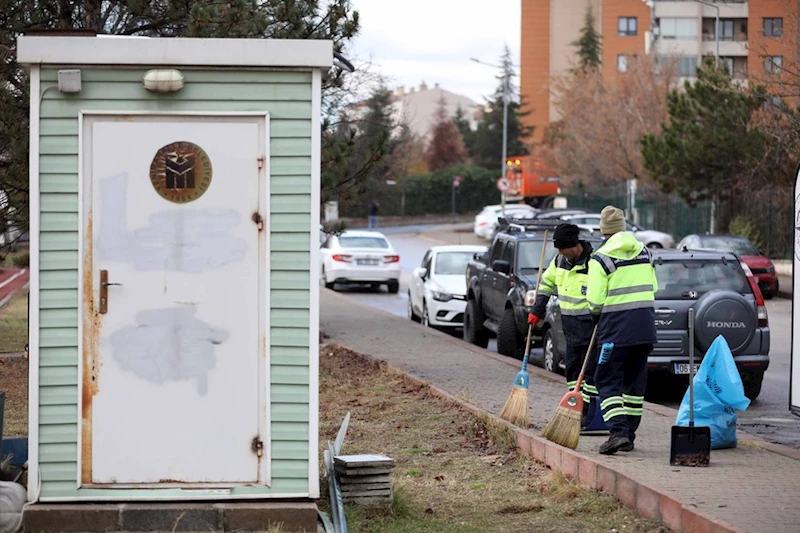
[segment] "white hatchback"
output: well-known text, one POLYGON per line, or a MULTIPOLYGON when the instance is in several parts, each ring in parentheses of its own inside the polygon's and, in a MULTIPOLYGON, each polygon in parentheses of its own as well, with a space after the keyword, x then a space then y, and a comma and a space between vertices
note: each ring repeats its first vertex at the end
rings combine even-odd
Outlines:
POLYGON ((347 231, 338 236, 331 236, 322 245, 320 250, 321 266, 321 280, 327 288, 334 289, 336 283, 346 284, 351 283, 368 284, 376 288, 383 284, 387 285, 389 293, 399 292, 400 266, 400 258, 386 237, 381 232, 367 231, 347 231))
MULTIPOLYGON (((501 205, 490 205, 485 207, 482 211, 475 216, 474 225, 474 232, 476 236, 492 241, 497 231, 498 219, 502 214, 502 209, 501 205)), ((506 204, 505 209, 507 217, 530 218, 539 211, 526 204, 506 204)))
POLYGON ((425 254, 421 266, 414 269, 409 286, 408 297, 408 318, 427 326, 447 328, 463 327, 463 317, 466 305, 466 279, 465 274, 467 265, 476 253, 483 254, 488 248, 484 246, 452 245, 431 247, 425 254))

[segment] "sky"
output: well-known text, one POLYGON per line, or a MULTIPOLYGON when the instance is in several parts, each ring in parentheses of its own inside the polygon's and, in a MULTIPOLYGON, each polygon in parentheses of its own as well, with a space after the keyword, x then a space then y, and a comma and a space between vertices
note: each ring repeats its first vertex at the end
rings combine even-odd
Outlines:
POLYGON ((361 31, 352 44, 347 56, 359 62, 371 62, 374 69, 388 78, 388 87, 393 90, 400 86, 418 88, 423 81, 431 88, 438 82, 441 88, 469 97, 480 104, 497 89, 499 70, 470 61, 471 57, 497 65, 506 43, 509 47, 514 65, 519 65, 520 31, 520 0, 352 0, 352 6, 360 15, 361 31))

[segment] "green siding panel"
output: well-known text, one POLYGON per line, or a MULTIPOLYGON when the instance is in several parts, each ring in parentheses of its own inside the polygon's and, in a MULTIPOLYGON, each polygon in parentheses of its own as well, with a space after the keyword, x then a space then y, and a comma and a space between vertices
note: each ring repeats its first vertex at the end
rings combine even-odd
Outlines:
POLYGON ((300 385, 288 384, 274 384, 271 388, 271 402, 274 404, 292 403, 301 404, 307 403, 310 391, 309 386, 304 384, 300 385))
POLYGON ((310 247, 310 238, 308 235, 286 234, 281 234, 271 234, 270 245, 271 251, 275 252, 284 251, 307 251, 310 247))
POLYGON ((75 136, 42 136, 40 143, 40 155, 78 155, 78 138, 75 136))
POLYGON ((78 349, 76 345, 71 347, 65 347, 43 348, 40 351, 40 367, 60 367, 73 366, 77 367, 79 359, 78 358, 78 349))
MULTIPOLYGON (((78 270, 48 270, 40 272, 40 286, 42 290, 57 289, 78 289, 78 270)), ((42 235, 51 235, 53 234, 46 233, 42 235)))
POLYGON ((127 112, 154 111, 185 112, 258 112, 269 113, 271 118, 282 119, 311 119, 311 101, 233 101, 219 100, 197 101, 171 101, 163 98, 156 100, 70 100, 46 100, 42 102, 41 109, 42 116, 57 118, 66 118, 77 117, 81 110, 88 112, 95 111, 119 111, 121 115, 127 112))
POLYGON ((42 235, 46 232, 55 232, 59 233, 70 232, 77 232, 79 227, 79 216, 77 212, 72 213, 41 213, 40 223, 42 235))
POLYGON ((43 444, 70 443, 77 443, 78 433, 78 428, 77 424, 58 424, 54 425, 40 425, 40 442, 43 444))
POLYGON ((307 460, 309 453, 308 444, 307 442, 301 443, 279 441, 272 444, 272 455, 273 461, 278 460, 307 460))
POLYGON ((297 308, 306 309, 309 305, 309 294, 307 291, 291 290, 271 290, 271 304, 273 308, 297 308))
MULTIPOLYGON (((77 365, 69 367, 46 367, 40 369, 40 384, 44 387, 49 386, 78 385, 78 370, 77 365)), ((62 421, 60 422, 48 422, 51 423, 74 423, 74 421, 62 421)))
POLYGON ((270 164, 270 174, 284 176, 310 176, 311 172, 311 157, 286 157, 279 154, 272 154, 270 164))
POLYGON ((273 252, 271 255, 271 268, 278 271, 283 270, 299 270, 308 272, 310 265, 310 252, 273 252))
POLYGON ((40 311, 39 315, 40 325, 42 329, 57 328, 70 328, 77 327, 78 321, 78 313, 77 309, 48 309, 40 311))
POLYGON ((40 174, 40 191, 43 193, 77 193, 79 188, 78 179, 76 174, 40 174))
MULTIPOLYGON (((55 444, 44 444, 40 446, 39 453, 40 461, 48 463, 63 463, 76 462, 78 457, 78 450, 77 443, 57 443, 55 444)), ((281 457, 288 459, 294 459, 298 457, 281 457)))
POLYGON ((45 406, 66 405, 73 404, 77 405, 78 400, 77 395, 79 389, 75 386, 52 386, 42 388, 40 395, 40 405, 45 406))
POLYGON ((289 137, 310 137, 313 122, 310 120, 271 120, 269 125, 270 131, 270 135, 271 139, 289 137))
MULTIPOLYGON (((257 84, 272 83, 311 83, 311 74, 307 72, 263 71, 249 71, 222 69, 215 69, 194 70, 190 68, 180 68, 186 84, 202 82, 228 84, 233 83, 253 83, 257 84)), ((150 68, 143 67, 141 68, 92 68, 82 69, 81 77, 83 82, 127 82, 140 86, 144 75, 150 68)), ((57 82, 57 69, 48 68, 41 71, 41 82, 57 82)))
POLYGON ((309 434, 309 427, 307 422, 293 421, 289 422, 277 421, 273 420, 272 425, 271 441, 307 441, 309 434))
POLYGON ((271 273, 271 281, 272 287, 278 287, 284 289, 301 289, 306 290, 310 288, 311 281, 309 273, 306 271, 277 271, 271 273))
POLYGON ((77 176, 79 164, 78 155, 40 155, 40 173, 59 174, 72 174, 77 176))
POLYGON ((303 214, 282 214, 272 216, 270 220, 270 225, 272 233, 282 232, 283 233, 308 233, 311 227, 310 216, 303 214))
POLYGON ((78 340, 77 328, 68 327, 66 328, 53 328, 43 329, 40 334, 40 346, 44 348, 53 347, 66 347, 77 346, 78 340))
POLYGON ((45 425, 50 424, 77 424, 78 420, 78 410, 77 403, 73 405, 44 405, 39 407, 39 413, 40 423, 45 425))
POLYGON ((271 197, 270 210, 272 214, 285 213, 291 214, 304 213, 310 213, 311 209, 311 202, 310 195, 281 195, 271 197))
POLYGON ((78 267, 78 251, 42 251, 40 254, 40 270, 55 270, 62 271, 78 267))
POLYGON ((311 156, 311 139, 306 137, 304 138, 276 138, 272 137, 270 143, 270 150, 274 157, 295 156, 311 156))
POLYGON ((69 234, 59 233, 45 233, 41 235, 40 242, 40 251, 78 251, 78 232, 69 234))
MULTIPOLYGON (((82 82, 80 97, 84 100, 125 101, 179 102, 228 101, 270 101, 274 106, 276 102, 299 101, 311 101, 311 86, 305 83, 257 84, 229 83, 221 89, 220 84, 197 82, 186 83, 178 93, 164 94, 148 92, 141 83, 117 82, 86 82, 82 82)), ((48 92, 43 98, 43 102, 53 102, 57 101, 70 102, 75 98, 64 96, 57 92, 48 92)))
POLYGON ((78 304, 78 290, 64 290, 54 290, 42 291, 40 295, 40 309, 51 309, 76 308, 78 304))
POLYGON ((273 459, 272 463, 273 471, 276 472, 280 472, 282 478, 287 478, 291 477, 296 478, 307 478, 309 473, 308 468, 308 462, 300 460, 293 460, 273 459))
POLYGON ((40 125, 40 133, 42 137, 54 135, 72 135, 78 137, 79 122, 77 118, 64 118, 58 119, 54 118, 42 117, 40 125))
MULTIPOLYGON (((310 319, 310 313, 308 309, 272 309, 270 315, 270 323, 273 328, 278 327, 307 327, 310 319)), ((275 283, 273 275, 273 286, 275 283)))
POLYGON ((77 459, 73 462, 47 463, 41 463, 41 474, 42 482, 55 481, 69 481, 73 482, 73 487, 77 477, 77 459))
POLYGON ((310 176, 301 175, 289 176, 276 176, 273 174, 270 180, 270 191, 273 195, 296 194, 311 194, 311 180, 310 176))
MULTIPOLYGON (((295 366, 309 366, 309 358, 307 352, 301 356, 295 356, 275 355, 275 351, 274 348, 270 356, 271 362, 273 366, 284 366, 288 365, 295 366)), ((284 349, 284 347, 280 347, 280 349, 284 349)))
POLYGON ((71 194, 64 193, 62 194, 43 194, 41 197, 41 212, 73 213, 78 211, 78 193, 71 194))
POLYGON ((308 367, 302 366, 278 366, 274 365, 271 367, 272 381, 275 384, 286 384, 309 385, 309 371, 308 367))
POLYGON ((308 346, 310 334, 308 328, 272 328, 271 331, 270 344, 276 346, 294 346, 303 347, 308 346))

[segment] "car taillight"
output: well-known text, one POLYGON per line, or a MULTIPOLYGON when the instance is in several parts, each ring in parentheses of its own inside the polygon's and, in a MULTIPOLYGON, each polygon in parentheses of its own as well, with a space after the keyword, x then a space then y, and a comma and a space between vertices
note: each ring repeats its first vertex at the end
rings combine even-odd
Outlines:
POLYGON ((488 224, 488 221, 483 220, 478 223, 478 226, 484 226, 488 224))
POLYGON ((400 255, 387 255, 385 256, 384 257, 384 262, 387 263, 392 263, 399 262, 400 257, 398 256, 400 255))
POLYGON ((754 295, 756 302, 757 317, 758 323, 758 327, 768 327, 768 314, 764 298, 757 281, 749 267, 745 264, 741 263, 742 268, 747 278, 750 287, 754 295))
POLYGON ((352 262, 352 255, 340 254, 333 254, 331 258, 335 261, 348 263, 352 262))

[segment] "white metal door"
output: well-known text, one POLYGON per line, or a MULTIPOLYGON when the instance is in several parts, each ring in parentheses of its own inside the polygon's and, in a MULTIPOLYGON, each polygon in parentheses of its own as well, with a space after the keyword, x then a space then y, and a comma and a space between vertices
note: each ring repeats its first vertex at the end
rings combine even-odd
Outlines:
POLYGON ((267 478, 267 409, 265 228, 259 217, 266 219, 266 169, 262 169, 268 132, 266 117, 129 116, 84 117, 83 166, 83 336, 81 468, 82 484, 227 486, 244 483, 264 483, 267 478))

